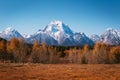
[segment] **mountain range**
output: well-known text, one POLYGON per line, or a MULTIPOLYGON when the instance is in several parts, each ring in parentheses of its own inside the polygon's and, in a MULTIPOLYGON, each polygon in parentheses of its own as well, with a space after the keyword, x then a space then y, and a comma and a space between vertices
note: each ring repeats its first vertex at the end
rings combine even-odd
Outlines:
POLYGON ((16 30, 11 28, 8 28, 0 33, 0 37, 5 39, 9 41, 11 39, 15 37, 21 39, 21 38, 25 39, 27 43, 32 44, 33 44, 35 40, 38 40, 40 44, 43 42, 44 42, 48 45, 65 46, 72 46, 76 45, 78 46, 82 46, 86 44, 91 45, 91 46, 95 44, 98 41, 102 41, 104 43, 111 45, 120 45, 120 32, 114 29, 110 28, 106 29, 104 33, 100 35, 98 35, 94 34, 89 37, 84 33, 78 32, 73 32, 68 25, 65 24, 61 21, 52 21, 51 23, 46 26, 43 30, 39 29, 36 33, 29 35, 25 35, 25 34, 23 35, 16 30))

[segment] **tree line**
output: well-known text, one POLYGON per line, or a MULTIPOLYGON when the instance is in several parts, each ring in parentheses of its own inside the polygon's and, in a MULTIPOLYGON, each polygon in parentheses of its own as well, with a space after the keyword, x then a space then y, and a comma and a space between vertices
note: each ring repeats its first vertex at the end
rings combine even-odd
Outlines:
POLYGON ((120 46, 110 46, 105 44, 101 42, 97 42, 94 46, 90 47, 92 46, 85 45, 81 47, 82 46, 67 46, 69 47, 61 46, 50 46, 45 44, 47 43, 44 42, 41 44, 36 40, 33 45, 27 44, 24 39, 20 39, 14 38, 9 41, 6 41, 2 39, 0 39, 0 61, 4 63, 6 62, 15 63, 25 63, 29 62, 36 63, 67 63, 84 64, 105 64, 116 63, 120 63, 120 46))

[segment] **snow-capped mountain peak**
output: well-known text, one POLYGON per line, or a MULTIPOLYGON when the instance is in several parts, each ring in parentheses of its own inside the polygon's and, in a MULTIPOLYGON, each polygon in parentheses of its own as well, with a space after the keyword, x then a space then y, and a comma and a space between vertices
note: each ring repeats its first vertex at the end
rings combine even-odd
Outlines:
POLYGON ((118 31, 112 28, 107 28, 103 35, 109 36, 113 36, 117 38, 119 34, 118 31))
POLYGON ((54 25, 55 24, 59 26, 62 26, 62 21, 57 20, 55 21, 50 22, 50 25, 54 25))
POLYGON ((100 40, 100 37, 98 35, 94 34, 90 36, 90 39, 95 43, 100 40))
POLYGON ((1 34, 0 32, 0 37, 5 38, 3 39, 9 40, 15 37, 18 38, 23 38, 23 36, 16 30, 10 27, 6 28, 1 34))
POLYGON ((118 31, 115 29, 111 28, 107 28, 106 31, 118 31))
POLYGON ((117 34, 119 32, 115 29, 111 28, 107 28, 106 31, 106 33, 117 34))
POLYGON ((49 23, 44 30, 46 32, 53 32, 62 31, 62 22, 60 21, 52 21, 51 23, 50 21, 50 25, 49 23))
POLYGON ((92 40, 88 38, 85 34, 80 32, 81 33, 75 33, 73 37, 77 45, 85 45, 83 44, 93 45, 94 44, 92 40))
POLYGON ((119 33, 117 30, 110 28, 106 29, 106 30, 101 36, 101 41, 107 44, 114 45, 119 45, 120 44, 120 40, 119 33))
POLYGON ((73 32, 72 31, 69 27, 69 26, 65 24, 61 21, 52 21, 51 23, 47 25, 43 31, 43 32, 48 34, 57 41, 58 41, 59 45, 60 44, 65 40, 67 39, 72 40, 71 36, 73 36, 73 32))
POLYGON ((34 34, 41 34, 39 33, 44 32, 40 29, 34 34))
POLYGON ((67 34, 73 34, 72 30, 68 27, 69 26, 65 24, 61 21, 53 21, 49 24, 48 24, 44 30, 44 32, 53 33, 53 34, 57 32, 63 32, 67 34))
POLYGON ((11 31, 12 29, 12 27, 9 27, 4 30, 8 31, 11 31))
POLYGON ((9 34, 13 31, 14 31, 16 30, 11 27, 6 28, 3 32, 5 34, 9 34))

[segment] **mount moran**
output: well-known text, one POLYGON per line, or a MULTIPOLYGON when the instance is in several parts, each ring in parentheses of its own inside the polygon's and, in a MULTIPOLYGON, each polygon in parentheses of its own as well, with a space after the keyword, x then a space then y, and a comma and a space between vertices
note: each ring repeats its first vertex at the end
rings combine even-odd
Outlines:
POLYGON ((120 45, 120 32, 114 29, 110 28, 106 29, 106 30, 103 34, 99 35, 94 34, 89 37, 87 36, 83 33, 79 32, 80 33, 74 32, 69 28, 69 26, 60 21, 52 21, 51 23, 46 26, 43 30, 39 30, 35 33, 31 35, 23 35, 16 30, 11 28, 8 28, 0 33, 0 37, 9 41, 11 39, 15 37, 19 39, 24 38, 27 43, 32 44, 33 44, 35 40, 38 40, 41 45, 42 42, 46 42, 47 45, 66 46, 74 46, 74 45, 78 46, 82 46, 86 44, 91 45, 91 46, 95 44, 98 41, 102 41, 104 43, 111 45, 120 45))

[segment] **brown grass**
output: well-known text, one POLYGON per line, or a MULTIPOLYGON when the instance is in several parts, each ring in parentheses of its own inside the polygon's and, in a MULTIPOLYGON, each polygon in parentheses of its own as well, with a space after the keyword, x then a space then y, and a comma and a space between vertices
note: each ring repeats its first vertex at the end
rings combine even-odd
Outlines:
POLYGON ((27 63, 23 65, 24 64, 16 64, 9 63, 5 64, 0 64, 0 80, 120 80, 120 64, 35 64, 29 63, 29 64, 27 63))

